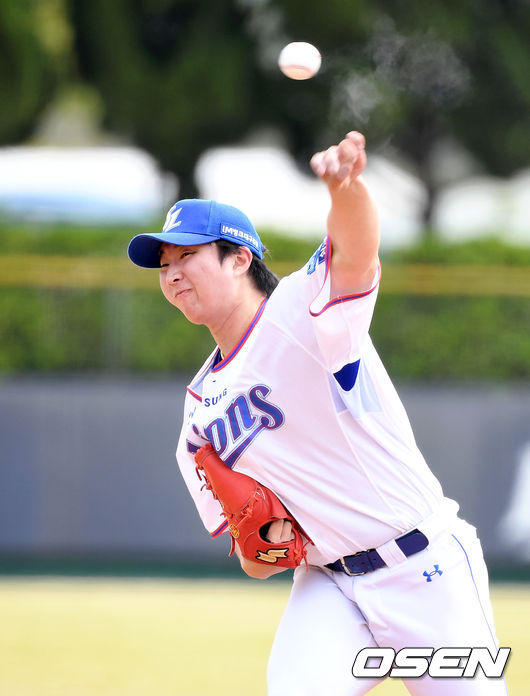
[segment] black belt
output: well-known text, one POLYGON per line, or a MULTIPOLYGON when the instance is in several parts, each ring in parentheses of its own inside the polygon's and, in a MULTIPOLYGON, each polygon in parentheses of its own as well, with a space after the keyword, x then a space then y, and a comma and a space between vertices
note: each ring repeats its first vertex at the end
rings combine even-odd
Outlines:
MULTIPOLYGON (((339 571, 351 576, 362 575, 379 569, 387 565, 375 548, 369 550, 360 552, 339 559, 332 563, 326 564, 326 567, 334 571, 339 571)), ((428 546, 429 542, 426 536, 419 529, 415 529, 405 535, 395 539, 395 543, 399 547, 406 557, 408 557, 423 550, 428 546)))

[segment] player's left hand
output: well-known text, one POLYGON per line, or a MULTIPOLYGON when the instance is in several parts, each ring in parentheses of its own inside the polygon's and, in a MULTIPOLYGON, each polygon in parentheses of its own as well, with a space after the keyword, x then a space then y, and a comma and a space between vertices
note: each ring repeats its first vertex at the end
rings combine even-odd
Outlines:
POLYGON ((311 159, 310 163, 313 170, 331 189, 340 186, 346 186, 357 178, 364 169, 366 164, 365 139, 363 135, 356 131, 350 131, 338 145, 334 145, 323 151, 315 153, 311 159))

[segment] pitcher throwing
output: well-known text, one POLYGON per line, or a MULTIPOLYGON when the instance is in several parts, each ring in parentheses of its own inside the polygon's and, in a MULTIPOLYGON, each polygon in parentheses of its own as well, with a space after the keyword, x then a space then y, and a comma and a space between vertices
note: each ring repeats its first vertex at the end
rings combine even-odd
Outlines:
MULTIPOLYGON (((188 387, 182 431, 177 450, 178 463, 203 522, 212 538, 228 532, 245 573, 263 579, 296 565, 290 598, 275 637, 268 668, 269 696, 357 696, 369 692, 379 680, 354 677, 351 666, 361 650, 368 647, 411 648, 488 647, 494 656, 498 648, 490 605, 487 572, 475 529, 457 515, 458 505, 446 497, 417 446, 405 411, 368 334, 381 274, 378 256, 379 235, 376 209, 360 176, 366 164, 364 136, 351 131, 339 144, 313 156, 311 167, 327 186, 331 200, 325 239, 302 269, 279 281, 263 262, 263 246, 251 222, 240 210, 214 201, 180 200, 169 212, 162 233, 136 235, 129 244, 129 257, 139 266, 159 269, 162 294, 193 323, 207 325, 217 345, 188 387), (236 472, 245 477, 226 480, 236 472)), ((507 693, 503 679, 486 679, 479 669, 475 678, 411 678, 403 681, 414 696, 494 696, 507 693)))

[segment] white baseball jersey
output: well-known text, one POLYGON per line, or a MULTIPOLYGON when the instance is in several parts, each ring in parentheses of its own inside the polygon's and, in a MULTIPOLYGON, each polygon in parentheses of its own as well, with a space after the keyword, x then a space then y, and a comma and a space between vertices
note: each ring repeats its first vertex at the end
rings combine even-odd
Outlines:
POLYGON ((443 498, 442 490, 417 447, 405 410, 374 348, 368 333, 377 294, 380 272, 369 291, 336 298, 330 298, 330 243, 327 238, 304 267, 281 281, 269 299, 265 300, 233 351, 222 360, 218 349, 214 350, 191 383, 186 396, 184 422, 176 454, 180 468, 204 524, 213 537, 227 529, 219 504, 203 486, 195 471, 194 452, 209 439, 227 465, 260 481, 275 492, 312 541, 308 548, 308 562, 320 566, 342 556, 373 548, 413 528, 415 524, 437 509, 443 498))

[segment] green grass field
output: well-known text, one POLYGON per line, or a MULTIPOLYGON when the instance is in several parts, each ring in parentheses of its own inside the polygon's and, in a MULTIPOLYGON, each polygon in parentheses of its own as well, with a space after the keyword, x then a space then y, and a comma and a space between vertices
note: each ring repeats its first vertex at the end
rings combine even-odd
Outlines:
MULTIPOLYGON (((0 581, 0 694, 7 696, 191 696, 246 694, 265 696, 265 668, 272 637, 289 593, 289 583, 264 583, 251 581, 5 579, 0 581)), ((504 585, 493 587, 492 593, 498 633, 502 645, 513 647, 506 672, 510 696, 527 696, 530 686, 530 587, 504 585)), ((401 683, 388 680, 370 692, 378 696, 407 694, 401 683)))

